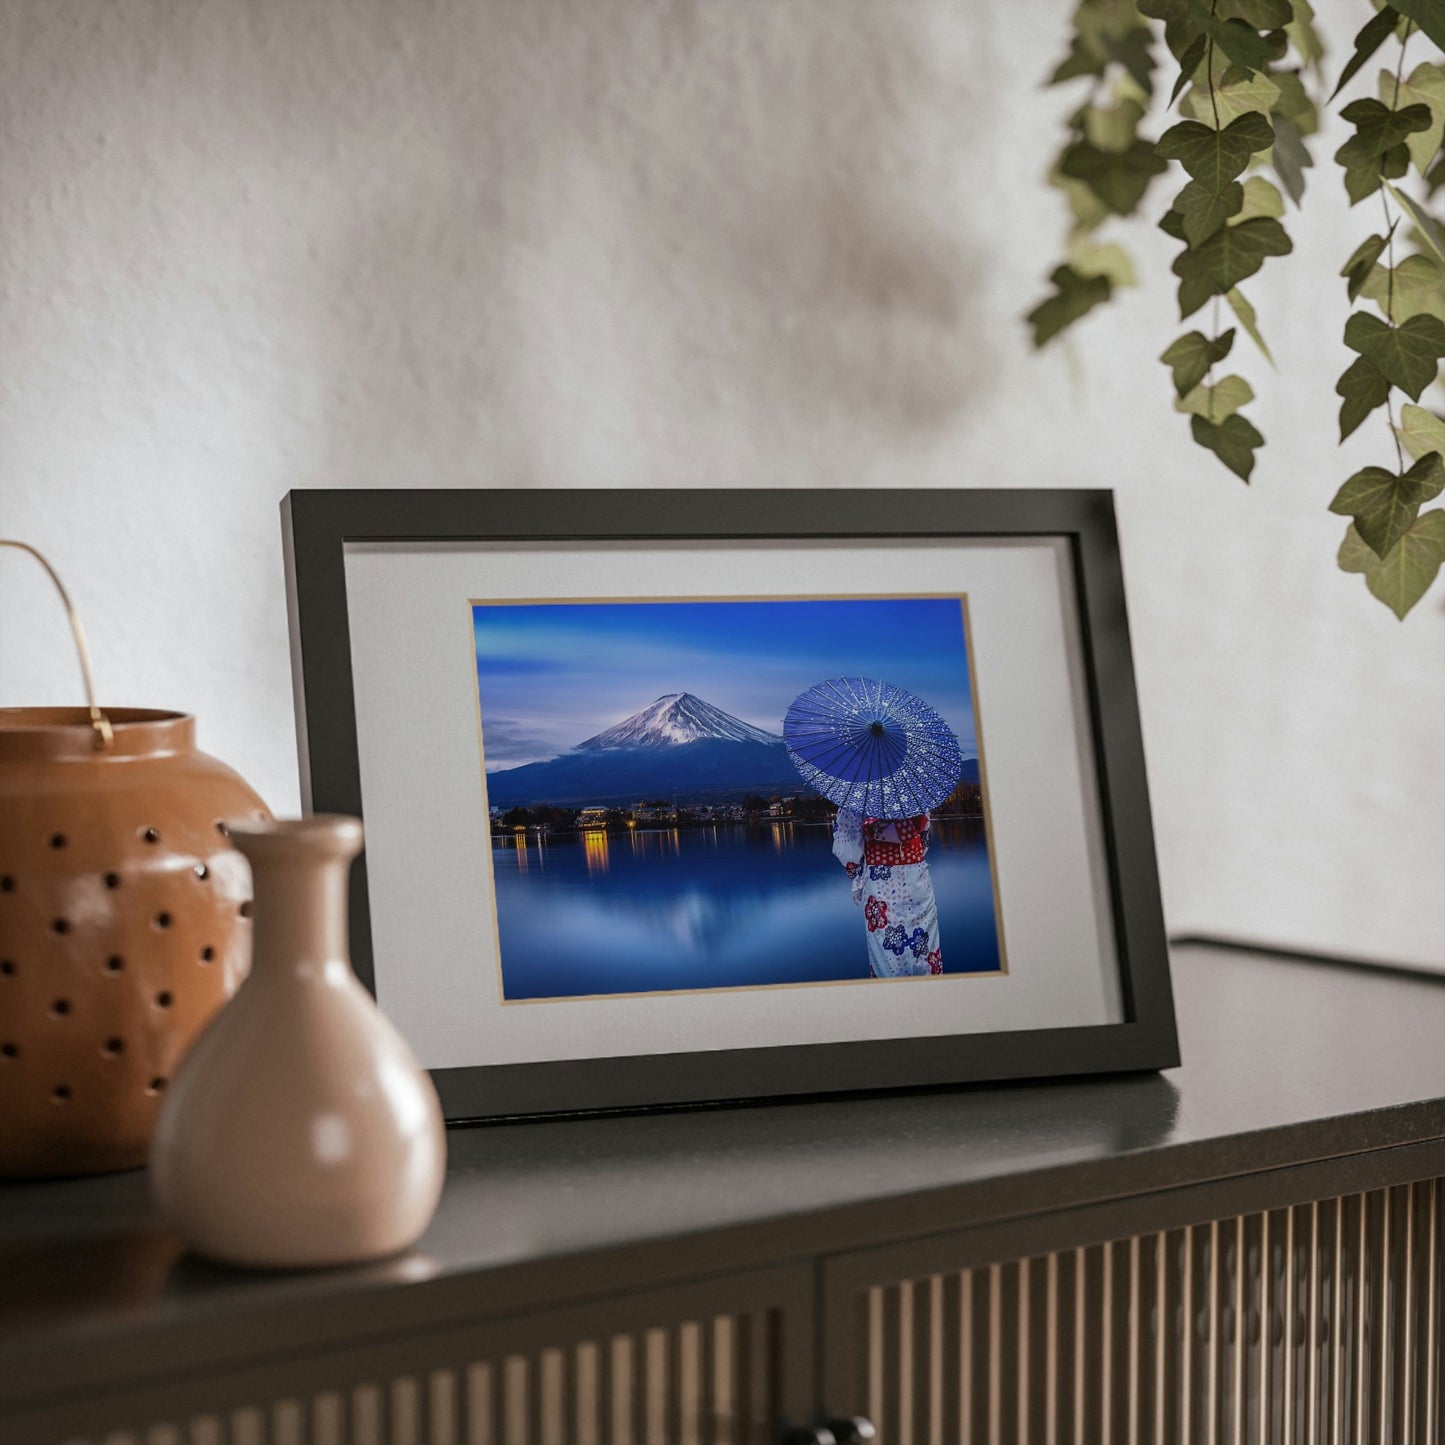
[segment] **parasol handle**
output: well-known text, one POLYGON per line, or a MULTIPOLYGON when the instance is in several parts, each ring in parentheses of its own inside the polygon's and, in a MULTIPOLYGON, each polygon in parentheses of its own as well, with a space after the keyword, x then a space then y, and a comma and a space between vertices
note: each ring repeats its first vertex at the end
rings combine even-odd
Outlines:
POLYGON ((113 747, 114 737, 111 721, 96 704, 90 653, 83 625, 60 578, 46 558, 34 547, 22 541, 0 538, 0 547, 11 547, 28 553, 38 561, 54 585, 65 608, 76 645, 83 679, 91 725, 96 734, 94 746, 98 752, 113 747))

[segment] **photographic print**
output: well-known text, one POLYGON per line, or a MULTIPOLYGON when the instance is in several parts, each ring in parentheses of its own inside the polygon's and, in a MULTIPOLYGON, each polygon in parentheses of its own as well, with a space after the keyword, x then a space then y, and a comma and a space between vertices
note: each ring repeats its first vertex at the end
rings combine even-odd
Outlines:
POLYGON ((669 992, 996 975, 1005 967, 968 632, 967 599, 958 595, 735 600, 473 602, 472 611, 503 1001, 507 1003, 669 992))

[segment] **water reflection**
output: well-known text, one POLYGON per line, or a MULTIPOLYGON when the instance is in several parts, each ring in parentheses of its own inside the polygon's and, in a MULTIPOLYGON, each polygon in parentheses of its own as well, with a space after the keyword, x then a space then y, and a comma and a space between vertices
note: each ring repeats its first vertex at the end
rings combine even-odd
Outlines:
POLYGON ((589 876, 605 874, 608 870, 609 835, 604 831, 588 831, 582 834, 582 838, 587 869, 589 876))
MULTIPOLYGON (((529 866, 527 842, 500 840, 493 853, 506 995, 510 999, 867 978, 863 922, 831 850, 831 831, 825 826, 777 822, 764 827, 727 826, 693 830, 639 829, 625 835, 600 832, 553 835, 529 866), (536 866, 545 846, 547 867, 536 866)), ((991 882, 982 826, 953 820, 937 823, 930 861, 938 903, 945 972, 993 972, 999 967, 991 882)))

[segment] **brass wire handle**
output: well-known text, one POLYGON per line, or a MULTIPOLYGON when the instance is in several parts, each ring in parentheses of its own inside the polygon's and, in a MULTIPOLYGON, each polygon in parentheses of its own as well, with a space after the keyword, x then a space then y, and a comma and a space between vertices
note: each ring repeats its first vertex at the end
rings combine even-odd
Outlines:
POLYGON ((60 578, 46 558, 34 547, 22 541, 0 538, 0 547, 11 547, 28 553, 37 560, 49 576, 59 594, 67 614, 78 652, 92 728, 96 732, 95 747, 99 752, 113 746, 114 736, 111 722, 96 704, 90 653, 83 625, 60 578))

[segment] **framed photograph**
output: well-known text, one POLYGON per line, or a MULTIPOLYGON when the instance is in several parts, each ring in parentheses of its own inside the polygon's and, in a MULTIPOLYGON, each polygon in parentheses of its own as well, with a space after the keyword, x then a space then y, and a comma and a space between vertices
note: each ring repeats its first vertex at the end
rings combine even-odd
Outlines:
POLYGON ((461 1120, 1170 1067, 1178 1055, 1111 493, 1095 491, 444 491, 293 491, 282 507, 303 796, 308 809, 361 814, 368 843, 352 877, 353 964, 437 1081, 448 1119, 461 1120))

